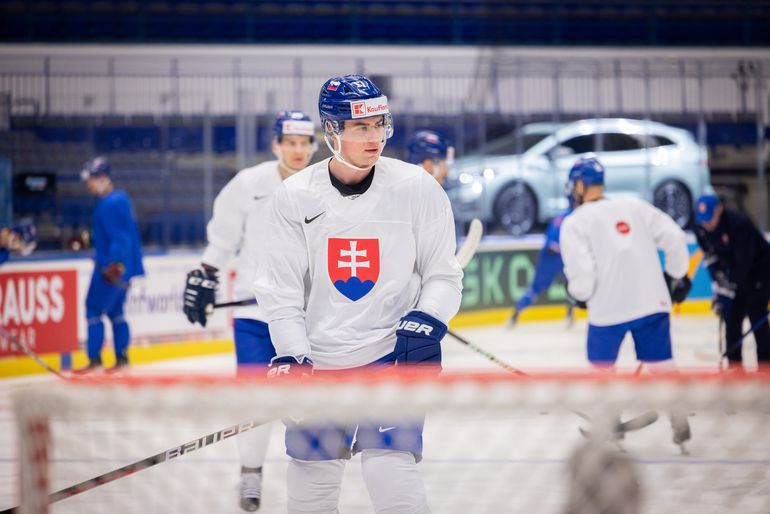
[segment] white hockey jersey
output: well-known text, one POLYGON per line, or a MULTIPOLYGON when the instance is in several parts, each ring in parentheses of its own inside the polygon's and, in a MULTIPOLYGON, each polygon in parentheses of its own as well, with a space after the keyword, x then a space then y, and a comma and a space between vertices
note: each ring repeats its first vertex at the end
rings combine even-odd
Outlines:
MULTIPOLYGON (((233 291, 233 299, 237 300, 253 298, 253 283, 255 271, 255 258, 249 257, 261 243, 257 238, 255 226, 263 222, 266 214, 269 197, 280 185, 282 181, 278 168, 278 161, 268 161, 255 166, 241 170, 224 187, 216 197, 213 208, 213 215, 207 226, 208 245, 203 254, 202 262, 224 271, 229 259, 237 254, 236 275, 233 291)), ((235 307, 233 314, 235 318, 255 319, 264 321, 264 317, 259 306, 235 307)))
POLYGON ((421 168, 398 160, 382 157, 377 162, 372 183, 366 192, 354 198, 342 196, 329 180, 329 159, 313 165, 286 180, 272 198, 258 259, 258 271, 254 285, 257 298, 269 321, 271 337, 278 355, 309 355, 318 369, 345 369, 365 365, 392 352, 395 344, 395 330, 399 319, 413 309, 419 309, 447 323, 456 313, 461 301, 462 270, 455 258, 455 237, 453 217, 447 196, 436 180, 421 168))
POLYGON ((598 326, 607 326, 634 320, 651 314, 671 311, 671 301, 660 264, 658 249, 664 251, 666 272, 674 278, 682 278, 688 271, 688 253, 685 234, 668 215, 643 200, 627 197, 591 201, 582 205, 563 221, 560 236, 560 244, 569 293, 578 300, 587 301, 589 323, 598 326))

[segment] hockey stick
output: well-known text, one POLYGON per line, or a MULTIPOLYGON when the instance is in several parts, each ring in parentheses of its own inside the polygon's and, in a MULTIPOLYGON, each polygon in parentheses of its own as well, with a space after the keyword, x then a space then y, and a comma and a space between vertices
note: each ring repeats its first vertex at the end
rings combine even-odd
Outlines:
MULTIPOLYGON (((55 492, 50 494, 48 498, 50 504, 105 484, 199 449, 259 426, 255 421, 242 424, 234 425, 135 462, 55 492)), ((458 261, 464 268, 475 254, 484 228, 478 220, 474 220, 464 243, 457 255, 458 261)), ((216 304, 215 308, 231 306, 256 304, 256 299, 247 299, 238 301, 216 304)), ((19 513, 18 507, 0 511, 0 514, 19 513)))
POLYGON ((456 258, 461 267, 464 268, 469 264, 476 252, 483 234, 483 224, 478 218, 474 218, 471 222, 469 228, 466 238, 463 244, 457 252, 456 258))
POLYGON ((0 326, 0 337, 8 340, 13 345, 26 355, 34 360, 39 365, 47 371, 61 378, 66 378, 62 373, 52 367, 44 361, 33 351, 27 348, 26 344, 22 342, 5 329, 4 327, 0 326))
MULTIPOLYGON (((770 312, 766 312, 764 317, 757 321, 735 341, 728 345, 725 350, 718 355, 702 350, 694 350, 696 357, 702 360, 715 361, 718 359, 719 365, 721 370, 722 361, 730 354, 739 349, 742 345, 745 338, 766 323, 770 317, 770 312)), ((720 318, 720 351, 721 349, 721 343, 723 322, 720 318)))
MULTIPOLYGON (((143 470, 189 453, 252 429, 263 424, 252 421, 247 423, 237 424, 209 434, 143 459, 52 493, 48 494, 48 504, 54 503, 143 470)), ((2 510, 0 514, 19 514, 19 506, 8 509, 2 510)))
MULTIPOLYGON (((519 376, 530 376, 525 372, 512 366, 501 360, 494 355, 486 351, 450 330, 446 332, 457 341, 461 343, 513 374, 519 376)), ((617 429, 619 433, 634 431, 644 428, 658 420, 658 414, 654 411, 647 411, 627 421, 619 423, 617 429)), ((576 415, 590 422, 591 418, 586 414, 580 411, 569 409, 576 415)), ((641 370, 642 365, 641 362, 632 376, 637 376, 641 370)))
POLYGON ((479 347, 469 341, 463 337, 448 329, 447 333, 457 341, 466 346, 475 352, 485 357, 492 362, 512 373, 521 376, 529 376, 526 372, 514 367, 499 359, 494 355, 479 347))
POLYGON ((255 298, 250 299, 246 299, 215 304, 214 304, 213 308, 216 309, 221 308, 243 306, 254 305, 258 304, 255 298))

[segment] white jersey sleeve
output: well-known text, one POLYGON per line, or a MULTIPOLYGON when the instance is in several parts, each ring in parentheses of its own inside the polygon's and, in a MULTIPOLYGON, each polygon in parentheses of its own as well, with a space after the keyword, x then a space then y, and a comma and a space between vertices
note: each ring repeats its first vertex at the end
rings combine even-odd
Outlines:
POLYGON ((423 202, 417 214, 414 226, 414 236, 417 243, 417 269, 422 279, 422 288, 416 309, 425 312, 447 324, 458 312, 461 301, 461 283, 462 271, 455 258, 456 248, 455 225, 450 203, 446 194, 437 181, 427 173, 423 175, 421 185, 423 202))
MULTIPOLYGON (((244 169, 228 182, 215 199, 212 217, 207 227, 207 236, 209 243, 202 257, 202 262, 218 269, 224 269, 230 259, 237 254, 237 260, 235 265, 236 275, 233 290, 233 300, 241 300, 253 298, 253 290, 252 285, 255 272, 254 250, 260 243, 259 233, 270 196, 282 184, 277 161, 267 161, 256 166, 244 169)), ((252 305, 234 308, 233 314, 234 318, 264 319, 258 306, 252 305)))
POLYGON ((670 276, 676 279, 682 278, 687 274, 689 266, 689 253, 687 247, 686 235, 671 217, 659 209, 650 204, 646 204, 649 218, 648 223, 657 248, 663 251, 665 270, 670 276))
POLYGON ((310 355, 318 369, 344 369, 368 364, 392 352, 395 344, 395 330, 400 318, 411 310, 420 309, 444 321, 454 316, 460 304, 462 271, 454 256, 455 244, 452 213, 445 192, 423 169, 394 159, 382 158, 377 162, 372 183, 366 192, 357 197, 344 197, 330 183, 327 159, 287 179, 271 201, 264 240, 258 255, 258 268, 254 284, 255 294, 269 322, 271 337, 279 355, 310 355))
POLYGON ((216 197, 214 202, 212 218, 207 225, 207 237, 208 243, 202 258, 202 262, 218 269, 223 269, 231 257, 241 248, 246 218, 251 203, 250 192, 244 185, 246 181, 246 170, 242 170, 226 184, 216 197))
POLYGON ((571 217, 567 217, 563 222, 560 232, 559 244, 564 265, 564 272, 568 282, 568 292, 574 298, 580 301, 587 301, 593 294, 596 288, 597 276, 596 263, 590 243, 590 239, 586 231, 587 227, 578 223, 570 222, 571 217), (567 252, 563 251, 566 246, 567 252))
POLYGON ((667 271, 677 279, 686 273, 688 265, 686 238, 682 230, 663 213, 645 201, 633 198, 604 199, 582 205, 563 221, 560 236, 560 244, 569 293, 577 299, 587 301, 589 322, 598 327, 626 322, 657 313, 670 311, 671 301, 663 276, 658 249, 664 250, 667 271))
POLYGON ((254 284, 257 300, 268 318, 271 336, 277 355, 308 356, 312 353, 304 322, 305 296, 305 285, 309 267, 308 254, 304 247, 304 237, 300 210, 284 185, 277 190, 269 202, 263 237, 263 245, 254 253, 257 263, 257 271, 254 284))

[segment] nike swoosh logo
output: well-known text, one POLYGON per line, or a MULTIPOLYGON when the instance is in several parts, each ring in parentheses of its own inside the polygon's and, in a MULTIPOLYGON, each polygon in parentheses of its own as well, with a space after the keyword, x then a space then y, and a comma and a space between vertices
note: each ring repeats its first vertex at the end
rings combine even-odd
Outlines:
POLYGON ((325 211, 322 211, 322 212, 315 216, 311 218, 305 217, 304 220, 305 223, 308 224, 312 222, 319 217, 325 213, 325 211))
POLYGON ((256 200, 260 200, 267 197, 268 196, 264 195, 262 196, 254 196, 253 199, 256 200))
POLYGON ((378 430, 381 434, 382 433, 395 429, 397 427, 392 426, 390 427, 385 427, 387 428, 379 427, 378 430))

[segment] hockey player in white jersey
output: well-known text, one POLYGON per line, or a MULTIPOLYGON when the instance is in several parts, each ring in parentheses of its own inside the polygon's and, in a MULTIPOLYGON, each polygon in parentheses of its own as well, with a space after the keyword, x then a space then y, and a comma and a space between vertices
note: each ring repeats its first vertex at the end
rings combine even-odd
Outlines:
MULTIPOLYGON (((316 148, 313 123, 307 115, 299 111, 282 111, 274 121, 272 149, 277 159, 242 170, 221 190, 214 202, 213 215, 207 227, 208 244, 201 261, 201 268, 188 273, 183 310, 191 323, 200 323, 203 327, 212 309, 218 284, 218 272, 223 269, 231 257, 238 253, 237 272, 234 289, 236 299, 253 298, 253 283, 255 271, 255 263, 252 255, 261 242, 256 234, 265 216, 269 197, 280 185, 282 181, 308 165, 316 148)), ((263 313, 257 305, 235 307, 234 316, 234 336, 237 362, 239 373, 257 366, 266 367, 275 354, 263 313)), ((264 463, 271 427, 268 423, 238 436, 238 443, 241 460, 241 507, 248 512, 259 509, 261 499, 262 467, 264 463)))
MULTIPOLYGON (((453 217, 448 198, 437 181, 420 167, 380 155, 394 128, 386 96, 367 78, 358 74, 328 79, 320 91, 319 108, 325 140, 334 157, 313 165, 284 182, 272 199, 264 245, 260 249, 255 286, 256 297, 267 317, 277 355, 270 369, 270 376, 320 374, 357 368, 374 369, 425 364, 432 374, 441 368, 441 340, 460 305, 462 270, 454 256, 455 240, 453 217)), ((351 454, 361 453, 363 477, 376 513, 428 513, 426 494, 417 466, 422 454, 422 420, 411 423, 317 428, 288 424, 286 435, 287 454, 291 457, 287 478, 289 513, 337 513, 343 469, 351 454)))
POLYGON ((407 161, 422 167, 434 177, 443 186, 445 185, 446 177, 448 170, 448 166, 453 159, 455 150, 447 138, 437 132, 430 130, 419 130, 412 137, 407 146, 407 161))
MULTIPOLYGON (((675 371, 672 356, 669 315, 672 304, 683 301, 691 287, 687 275, 689 260, 685 234, 669 216, 645 201, 629 197, 608 198, 604 196, 604 168, 595 157, 588 157, 580 160, 570 169, 568 187, 579 206, 562 223, 560 242, 569 296, 587 305, 589 324, 587 342, 587 357, 597 367, 613 367, 625 334, 630 331, 633 337, 637 357, 652 372, 675 371), (665 258, 665 275, 660 265, 658 249, 663 251, 665 258)), ((691 437, 686 416, 671 414, 675 445, 680 445, 691 437)))

